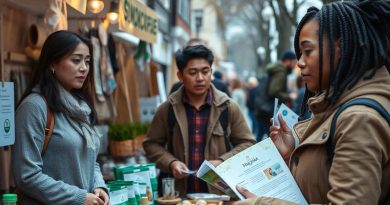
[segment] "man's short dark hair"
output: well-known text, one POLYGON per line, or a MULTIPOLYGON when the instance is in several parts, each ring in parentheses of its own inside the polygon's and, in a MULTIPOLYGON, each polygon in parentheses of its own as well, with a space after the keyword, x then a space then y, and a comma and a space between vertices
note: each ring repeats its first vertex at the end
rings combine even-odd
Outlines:
POLYGON ((207 60, 211 68, 213 61, 214 57, 212 53, 209 49, 202 45, 197 45, 195 46, 187 46, 183 49, 182 50, 178 50, 175 54, 176 63, 178 68, 180 72, 184 72, 183 71, 187 64, 190 60, 199 58, 207 60))
POLYGON ((296 52, 291 51, 287 51, 283 53, 281 57, 281 61, 290 60, 295 60, 297 59, 295 53, 296 52))

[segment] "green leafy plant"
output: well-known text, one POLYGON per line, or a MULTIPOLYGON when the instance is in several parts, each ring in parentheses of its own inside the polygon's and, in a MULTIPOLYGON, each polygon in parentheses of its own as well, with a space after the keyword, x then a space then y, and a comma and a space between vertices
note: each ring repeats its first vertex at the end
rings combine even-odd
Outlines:
POLYGON ((118 141, 129 140, 133 139, 137 136, 141 135, 145 135, 147 132, 150 124, 146 123, 135 122, 133 123, 113 123, 109 125, 109 129, 108 134, 110 140, 118 141))
POLYGON ((131 125, 127 123, 125 124, 118 124, 114 123, 109 125, 109 129, 108 134, 110 140, 118 141, 129 140, 134 138, 134 136, 130 126, 131 125))

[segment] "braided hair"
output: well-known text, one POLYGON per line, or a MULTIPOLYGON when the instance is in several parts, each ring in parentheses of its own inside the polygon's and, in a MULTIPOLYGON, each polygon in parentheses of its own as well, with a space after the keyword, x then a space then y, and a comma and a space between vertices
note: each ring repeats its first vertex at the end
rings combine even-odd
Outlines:
MULTIPOLYGON (((390 63, 390 24, 387 19, 390 19, 390 0, 358 0, 350 1, 334 2, 323 6, 321 10, 314 7, 309 8, 307 12, 298 25, 295 36, 294 45, 298 60, 301 55, 299 47, 299 36, 303 26, 309 21, 314 19, 319 22, 319 80, 320 90, 326 89, 325 98, 328 104, 335 104, 346 89, 350 89, 361 79, 365 80, 371 79, 379 68, 385 65, 389 73, 390 63), (323 47, 328 45, 330 55, 330 66, 329 83, 327 88, 322 88, 323 62, 323 47), (335 60, 335 43, 338 40, 340 44, 340 58, 337 65, 334 64, 335 60), (327 45, 322 44, 325 35, 329 40, 327 45), (331 87, 333 91, 329 92, 331 87), (364 76, 367 71, 368 75, 364 76)), ((301 110, 301 117, 307 110, 307 100, 315 94, 307 89, 306 90, 301 110)))

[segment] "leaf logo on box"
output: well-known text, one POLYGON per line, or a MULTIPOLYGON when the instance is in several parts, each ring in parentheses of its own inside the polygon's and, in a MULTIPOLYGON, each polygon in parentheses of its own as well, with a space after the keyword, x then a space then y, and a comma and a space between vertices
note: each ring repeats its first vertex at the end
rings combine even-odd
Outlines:
POLYGON ((9 119, 6 119, 4 122, 4 129, 5 133, 8 133, 10 130, 10 123, 9 119))

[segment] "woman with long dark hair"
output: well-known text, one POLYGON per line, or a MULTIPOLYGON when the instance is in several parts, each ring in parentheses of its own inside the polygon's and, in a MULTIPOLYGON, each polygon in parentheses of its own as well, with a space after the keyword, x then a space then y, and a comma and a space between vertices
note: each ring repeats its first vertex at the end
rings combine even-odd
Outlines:
POLYGON ((88 40, 74 33, 66 31, 57 31, 49 36, 43 46, 38 65, 38 69, 35 73, 31 84, 18 105, 16 113, 16 138, 13 153, 13 171, 16 184, 23 194, 22 203, 30 205, 37 204, 81 204, 108 204, 109 200, 99 165, 96 161, 100 143, 100 135, 94 126, 96 115, 93 105, 91 91, 93 84, 92 47, 88 40), (54 126, 47 145, 45 143, 45 130, 51 111, 54 118, 54 126))

